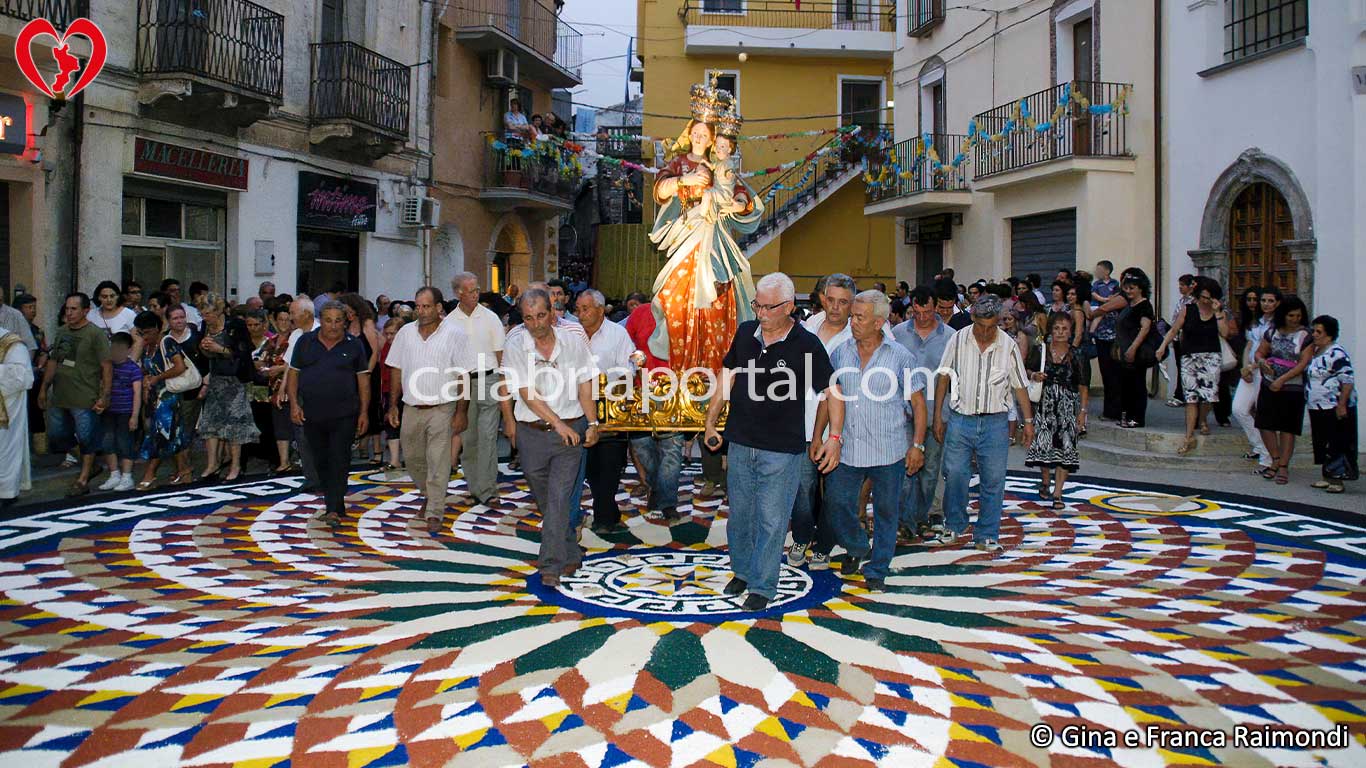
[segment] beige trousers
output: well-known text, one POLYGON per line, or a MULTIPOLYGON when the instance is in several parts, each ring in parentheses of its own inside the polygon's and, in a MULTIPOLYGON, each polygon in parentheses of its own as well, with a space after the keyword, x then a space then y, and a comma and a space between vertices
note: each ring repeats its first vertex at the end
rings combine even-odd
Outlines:
POLYGON ((400 439, 409 474, 425 498, 424 517, 439 518, 443 516, 450 477, 452 432, 451 421, 456 409, 456 402, 451 402, 428 408, 421 408, 409 405, 403 409, 400 439))

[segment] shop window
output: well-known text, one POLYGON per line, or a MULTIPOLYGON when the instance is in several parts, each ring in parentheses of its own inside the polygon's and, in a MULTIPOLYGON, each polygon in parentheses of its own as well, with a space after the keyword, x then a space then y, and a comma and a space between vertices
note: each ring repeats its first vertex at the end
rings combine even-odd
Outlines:
POLYGON ((202 206, 184 205, 185 239, 192 240, 218 241, 218 213, 217 209, 202 206))
POLYGON ((123 200, 122 223, 122 233, 126 235, 138 235, 142 233, 141 227, 142 219, 142 198, 126 197, 123 200))
POLYGON ((181 204, 167 201, 152 199, 145 199, 143 206, 145 211, 144 224, 144 234, 149 237, 158 237, 179 239, 182 235, 181 204))
POLYGON ((225 249, 222 235, 225 210, 219 207, 130 195, 123 198, 122 221, 122 278, 136 280, 145 285, 158 285, 164 278, 174 277, 186 285, 195 280, 207 283, 213 291, 222 293, 225 286, 225 249))

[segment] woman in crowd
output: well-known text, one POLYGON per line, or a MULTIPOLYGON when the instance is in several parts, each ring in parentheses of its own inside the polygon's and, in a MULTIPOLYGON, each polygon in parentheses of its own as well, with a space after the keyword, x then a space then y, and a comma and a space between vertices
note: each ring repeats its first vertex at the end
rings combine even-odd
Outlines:
MULTIPOLYGON (((1028 359, 1028 355, 1032 346, 1032 340, 1028 333, 1021 332, 1016 314, 1006 312, 1002 315, 1000 329, 1015 342, 1019 348, 1023 359, 1028 359)), ((1018 412, 1012 397, 1008 413, 1008 433, 1011 445, 1015 444, 1018 421, 1018 412)))
POLYGON ((1046 330, 1048 313, 1033 291, 1029 290, 1023 294, 1017 294, 1020 308, 1017 312, 1021 332, 1028 335, 1034 344, 1040 343, 1046 330))
MULTIPOLYGON (((187 363, 194 366, 202 378, 207 375, 209 362, 201 349, 202 332, 189 322, 186 306, 176 303, 166 304, 165 315, 166 336, 177 344, 187 363)), ((198 425, 203 405, 204 387, 202 386, 182 393, 180 398, 181 420, 184 429, 189 435, 188 441, 192 442, 198 433, 198 425)), ((193 480, 193 476, 186 476, 185 483, 193 480)), ((174 485, 177 478, 172 478, 174 485)))
POLYGON ((266 310, 262 308, 245 310, 242 315, 250 349, 251 370, 250 380, 247 384, 247 392, 253 420, 259 435, 258 440, 247 447, 247 462, 251 458, 258 458, 269 467, 275 466, 275 434, 272 421, 272 409, 268 380, 263 371, 268 364, 269 352, 274 340, 266 310))
MULTIPOLYGON (((107 280, 99 283, 94 292, 95 305, 88 312, 88 322, 106 332, 111 339, 114 333, 124 332, 134 335, 134 324, 136 313, 123 305, 123 297, 120 288, 116 283, 107 280)), ((135 360, 140 347, 135 344, 132 356, 135 360)))
POLYGON ((371 466, 380 466, 384 463, 382 437, 384 420, 379 409, 379 379, 384 378, 375 374, 382 345, 382 339, 377 328, 373 309, 359 294, 347 293, 337 297, 344 306, 347 325, 345 332, 359 339, 367 357, 367 369, 370 373, 369 382, 371 386, 370 407, 365 434, 358 436, 362 443, 362 453, 369 455, 371 466))
POLYGON ((1049 317, 1045 343, 1038 348, 1027 364, 1031 380, 1043 383, 1042 395, 1035 414, 1035 437, 1027 452, 1025 465, 1039 468, 1041 473, 1039 492, 1040 498, 1052 498, 1052 510, 1064 510, 1062 496, 1067 476, 1079 469, 1078 436, 1078 416, 1086 408, 1086 392, 1082 382, 1082 370, 1085 363, 1072 341, 1074 337, 1074 320, 1070 314, 1056 312, 1049 317))
POLYGON ((204 402, 197 431, 205 440, 207 466, 200 479, 216 478, 221 473, 220 440, 228 445, 229 469, 220 479, 229 482, 237 479, 241 473, 242 444, 257 441, 260 432, 254 423, 242 373, 250 370, 248 342, 239 336, 236 328, 228 329, 225 302, 217 294, 206 294, 200 308, 204 323, 204 336, 200 343, 200 349, 209 361, 207 380, 202 391, 204 402))
POLYGON ((1345 349, 1338 342, 1340 327, 1337 319, 1326 314, 1313 319, 1312 336, 1313 357, 1306 372, 1309 382, 1307 394, 1315 463, 1322 466, 1322 478, 1311 485, 1331 493, 1343 493, 1344 481, 1359 479, 1357 439, 1357 400, 1353 365, 1345 349))
POLYGON ((1243 458, 1258 460, 1262 471, 1275 469, 1274 448, 1265 445, 1261 433, 1256 427, 1254 415, 1261 389, 1262 377, 1261 371, 1256 362, 1256 354, 1263 336, 1273 327, 1275 313, 1282 300, 1282 293, 1274 287, 1266 287, 1259 291, 1258 319, 1243 326, 1246 340, 1240 373, 1240 380, 1235 391, 1232 417, 1244 431, 1251 449, 1243 458))
POLYGON ((147 298, 147 310, 152 312, 157 315, 162 322, 164 328, 166 321, 166 310, 169 306, 172 303, 167 294, 160 292, 154 292, 147 298))
MULTIPOLYGON (((141 481, 135 487, 139 492, 155 488, 157 471, 162 461, 174 459, 177 473, 170 480, 170 485, 185 485, 193 479, 189 450, 193 437, 192 425, 186 422, 181 393, 171 391, 167 382, 183 375, 190 364, 180 345, 164 332, 160 317, 150 310, 137 315, 134 328, 142 339, 145 352, 141 360, 143 372, 143 395, 145 399, 146 430, 139 455, 146 463, 141 481)), ((184 326, 184 311, 177 306, 173 315, 184 326)))
MULTIPOLYGON (((403 317, 390 318, 383 330, 383 347, 381 351, 377 370, 380 374, 380 391, 382 412, 387 413, 390 404, 395 398, 395 394, 391 390, 390 372, 386 365, 389 352, 395 337, 406 321, 403 317)), ((386 421, 382 438, 387 441, 389 461, 383 468, 385 472, 395 472, 401 466, 400 457, 400 439, 401 427, 394 427, 386 421)), ((397 393, 397 401, 400 417, 400 426, 404 406, 401 393, 397 393)))
POLYGON ((1058 280, 1055 280, 1050 287, 1050 303, 1047 308, 1049 316, 1059 313, 1070 313, 1070 308, 1067 302, 1066 296, 1070 283, 1058 280))
POLYGON ((293 327, 288 303, 277 303, 273 316, 273 322, 276 333, 268 343, 257 368, 259 374, 264 380, 271 402, 270 406, 271 424, 278 460, 270 471, 271 475, 287 474, 295 469, 289 457, 293 431, 288 403, 281 403, 279 407, 274 406, 274 397, 283 385, 284 377, 288 367, 284 357, 293 327))
POLYGON ((1267 449, 1271 451, 1274 466, 1261 471, 1262 476, 1284 486, 1289 482, 1288 466, 1293 456, 1295 439, 1302 431, 1306 401, 1303 377, 1314 352, 1310 339, 1310 332, 1305 326, 1307 310, 1302 300, 1294 296, 1288 296, 1281 301, 1275 312, 1273 326, 1262 336, 1255 354, 1255 362, 1262 374, 1261 390, 1258 394, 1255 424, 1267 449))
MULTIPOLYGON (((1247 344, 1247 330, 1259 317, 1259 295, 1256 288, 1247 288, 1235 302, 1231 300, 1226 309, 1226 321, 1229 327, 1229 335, 1226 339, 1232 352, 1239 364, 1231 369, 1221 371, 1219 383, 1219 399, 1213 409, 1215 417, 1220 426, 1227 427, 1231 425, 1234 392, 1240 379, 1240 369, 1247 344)), ((1256 458, 1256 454, 1252 453, 1251 458, 1256 458)))
POLYGON ((1155 314, 1149 298, 1151 288, 1147 276, 1135 269, 1120 285, 1127 305, 1117 320, 1114 353, 1119 357, 1121 396, 1124 416, 1118 426, 1125 428, 1140 428, 1146 425, 1147 392, 1146 377, 1147 369, 1156 363, 1155 357, 1145 354, 1144 347, 1149 335, 1155 332, 1154 324, 1155 314))
POLYGON ((1078 436, 1085 436, 1087 432, 1087 405, 1089 405, 1089 389, 1091 381, 1091 361, 1096 357, 1096 348, 1090 332, 1091 318, 1091 284, 1089 280, 1079 280, 1067 287, 1065 297, 1073 327, 1073 347, 1081 361, 1081 375, 1080 388, 1082 393, 1083 405, 1078 415, 1078 436))
POLYGON ((1159 360, 1180 333, 1182 348, 1180 367, 1181 385, 1179 389, 1185 401, 1185 438, 1177 453, 1183 456, 1194 448, 1197 424, 1202 435, 1209 435, 1208 417, 1211 406, 1219 399, 1218 385, 1222 357, 1220 339, 1229 336, 1230 329, 1222 303, 1223 290, 1216 281, 1205 277, 1193 278, 1189 294, 1194 300, 1178 315, 1158 348, 1156 355, 1159 360))
MULTIPOLYGON (((1181 361, 1185 353, 1183 340, 1179 338, 1171 346, 1172 352, 1171 359, 1171 369, 1175 375, 1170 376, 1168 380, 1174 383, 1175 389, 1171 396, 1166 403, 1169 407, 1182 407, 1185 401, 1180 373, 1181 369, 1181 361)), ((1178 318, 1184 315, 1188 306, 1194 302, 1194 290, 1196 277, 1190 274, 1183 274, 1178 279, 1178 286, 1179 298, 1173 309, 1169 322, 1172 326, 1176 325, 1178 318)), ((1167 363, 1159 356, 1159 366, 1167 363)))

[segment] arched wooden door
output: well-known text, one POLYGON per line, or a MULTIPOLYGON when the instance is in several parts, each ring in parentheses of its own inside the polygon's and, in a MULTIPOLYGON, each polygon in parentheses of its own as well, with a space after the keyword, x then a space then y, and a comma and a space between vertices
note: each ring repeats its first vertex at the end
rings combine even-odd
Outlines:
POLYGON ((1233 203, 1230 219, 1230 295, 1237 295, 1247 288, 1273 286, 1288 295, 1297 293, 1298 286, 1296 265, 1288 249, 1280 244, 1294 239, 1294 229, 1289 207, 1284 198, 1271 184, 1260 182, 1251 185, 1240 193, 1233 203))

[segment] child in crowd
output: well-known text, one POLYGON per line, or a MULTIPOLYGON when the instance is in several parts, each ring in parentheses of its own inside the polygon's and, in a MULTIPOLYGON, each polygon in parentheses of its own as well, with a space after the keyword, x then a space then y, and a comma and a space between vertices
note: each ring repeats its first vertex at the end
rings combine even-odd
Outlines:
POLYGON ((134 341, 129 333, 121 331, 112 335, 110 354, 112 369, 112 383, 109 407, 102 415, 106 465, 110 473, 109 478, 98 487, 100 491, 126 491, 134 488, 132 473, 136 442, 134 435, 138 431, 142 398, 142 370, 138 363, 129 358, 134 341))

